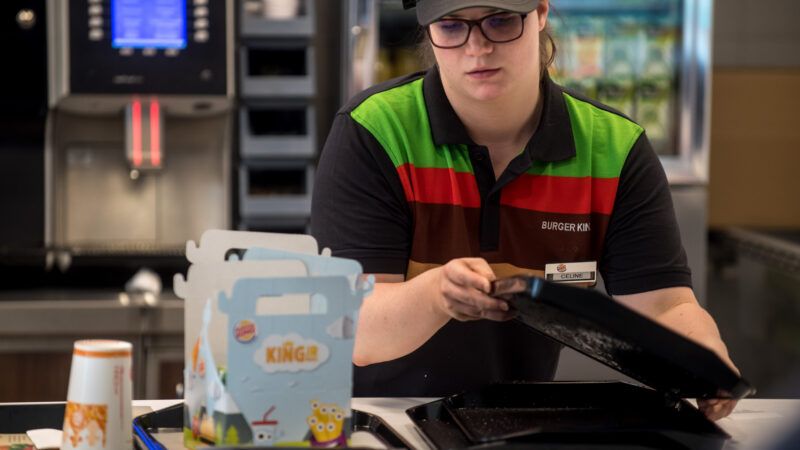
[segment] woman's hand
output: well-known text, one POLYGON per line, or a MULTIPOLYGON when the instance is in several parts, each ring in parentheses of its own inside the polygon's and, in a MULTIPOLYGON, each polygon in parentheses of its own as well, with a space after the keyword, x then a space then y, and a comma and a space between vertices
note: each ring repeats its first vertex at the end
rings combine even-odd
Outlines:
POLYGON ((511 319, 516 315, 510 308, 507 302, 488 296, 491 289, 491 282, 495 280, 495 276, 489 264, 483 258, 461 258, 452 260, 445 265, 437 269, 437 275, 435 279, 437 294, 435 300, 436 309, 444 315, 462 322, 483 319, 487 319, 495 321, 506 321, 511 319))
MULTIPOLYGON (((736 406, 738 402, 737 400, 728 398, 717 398, 715 399, 697 399, 698 409, 702 412, 711 420, 716 421, 730 415, 736 406)), ((739 376, 740 372, 731 359, 727 351, 727 348, 721 340, 714 346, 708 346, 713 351, 739 376)))
MULTIPOLYGON (((685 287, 673 287, 634 294, 624 295, 615 295, 614 298, 635 311, 650 318, 672 330, 711 350, 717 355, 739 375, 738 370, 729 357, 726 347, 720 336, 719 331, 713 319, 699 304, 691 288, 685 287)), ((718 420, 730 414, 737 404, 737 400, 722 398, 715 399, 698 399, 698 407, 710 420, 718 420)))
POLYGON ((723 399, 698 399, 697 401, 699 410, 705 414, 707 418, 713 421, 716 421, 729 415, 737 405, 738 401, 734 399, 723 399))

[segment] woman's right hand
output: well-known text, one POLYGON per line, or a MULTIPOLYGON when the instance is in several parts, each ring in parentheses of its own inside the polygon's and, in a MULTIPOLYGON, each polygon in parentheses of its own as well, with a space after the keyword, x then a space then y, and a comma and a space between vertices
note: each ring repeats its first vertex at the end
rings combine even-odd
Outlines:
POLYGON ((506 321, 515 317, 515 313, 511 310, 507 302, 487 295, 491 290, 491 284, 496 278, 487 261, 481 258, 462 258, 452 260, 445 265, 436 269, 437 273, 435 280, 437 291, 435 302, 436 309, 445 315, 462 322, 475 320, 486 319, 496 321, 506 321))

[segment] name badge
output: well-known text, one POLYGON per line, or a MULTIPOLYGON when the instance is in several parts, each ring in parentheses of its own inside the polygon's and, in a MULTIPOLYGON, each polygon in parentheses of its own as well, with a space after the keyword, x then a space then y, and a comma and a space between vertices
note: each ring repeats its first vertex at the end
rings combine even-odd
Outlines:
POLYGON ((587 262, 581 262, 561 263, 547 264, 545 267, 545 279, 549 281, 564 283, 577 283, 589 285, 596 285, 597 277, 597 265, 596 261, 591 261, 587 262))

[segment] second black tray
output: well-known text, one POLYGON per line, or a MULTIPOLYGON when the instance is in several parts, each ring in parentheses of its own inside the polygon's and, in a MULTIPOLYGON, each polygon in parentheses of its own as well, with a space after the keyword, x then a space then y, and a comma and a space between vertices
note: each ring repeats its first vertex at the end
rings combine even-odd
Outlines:
POLYGON ((490 385, 482 389, 449 397, 408 409, 407 414, 420 429, 428 442, 435 448, 481 448, 495 446, 529 448, 625 448, 720 449, 729 436, 690 404, 682 400, 674 401, 651 389, 620 382, 554 382, 550 383, 522 383, 490 385))

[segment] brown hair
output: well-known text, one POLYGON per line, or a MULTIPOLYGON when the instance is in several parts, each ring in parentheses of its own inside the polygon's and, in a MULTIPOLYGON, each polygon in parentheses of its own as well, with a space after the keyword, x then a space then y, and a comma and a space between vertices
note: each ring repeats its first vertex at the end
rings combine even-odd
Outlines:
MULTIPOLYGON (((541 71, 540 75, 544 76, 548 68, 554 63, 557 52, 557 47, 554 39, 552 35, 549 22, 544 29, 539 33, 540 43, 540 66, 541 71)), ((436 62, 434 52, 426 31, 425 27, 419 27, 417 39, 417 54, 422 66, 426 68, 433 66, 436 62)))

